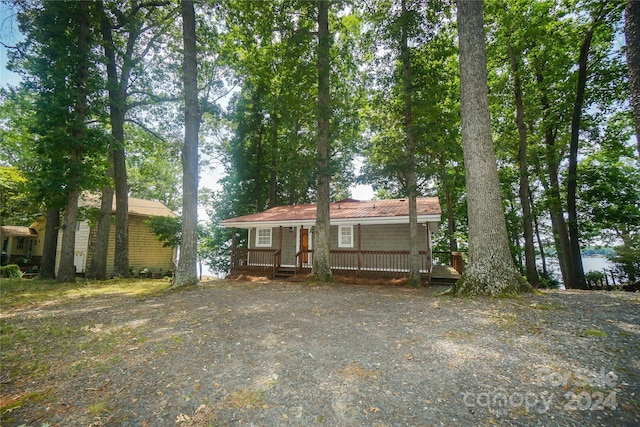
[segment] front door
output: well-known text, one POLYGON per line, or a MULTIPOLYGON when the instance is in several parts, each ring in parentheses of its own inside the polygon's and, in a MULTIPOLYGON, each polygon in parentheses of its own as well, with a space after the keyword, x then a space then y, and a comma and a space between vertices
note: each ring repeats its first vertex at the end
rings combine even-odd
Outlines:
POLYGON ((308 264, 309 260, 309 255, 307 251, 308 251, 309 247, 309 230, 305 228, 301 228, 301 239, 300 237, 301 244, 300 250, 301 250, 302 263, 304 264, 308 264))

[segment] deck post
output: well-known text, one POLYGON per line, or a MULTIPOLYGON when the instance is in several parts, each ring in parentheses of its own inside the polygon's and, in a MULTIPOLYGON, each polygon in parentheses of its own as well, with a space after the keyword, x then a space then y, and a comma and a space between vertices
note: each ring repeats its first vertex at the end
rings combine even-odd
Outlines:
POLYGON ((299 241, 299 253, 300 255, 298 259, 299 270, 302 271, 302 262, 303 256, 302 252, 303 248, 303 234, 304 226, 302 225, 300 226, 299 241))
POLYGON ((237 255, 236 254, 235 231, 235 227, 233 227, 232 230, 232 243, 230 261, 230 273, 232 273, 234 268, 234 259, 235 259, 237 255))
POLYGON ((357 224, 358 238, 358 243, 357 264, 357 273, 359 276, 361 269, 361 224, 359 223, 357 224))
POLYGON ((280 254, 277 264, 276 268, 275 266, 276 271, 280 269, 281 265, 281 260, 283 244, 283 228, 281 225, 279 228, 279 248, 280 254))
POLYGON ((429 223, 427 222, 425 223, 426 233, 426 260, 427 280, 427 284, 430 285, 431 283, 431 266, 432 262, 431 255, 431 247, 430 236, 429 223))

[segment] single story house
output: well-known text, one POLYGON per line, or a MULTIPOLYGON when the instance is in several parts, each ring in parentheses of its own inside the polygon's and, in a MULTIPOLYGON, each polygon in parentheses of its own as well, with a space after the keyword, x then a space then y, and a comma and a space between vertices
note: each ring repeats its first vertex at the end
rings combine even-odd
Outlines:
MULTIPOLYGON (((409 272, 409 204, 408 199, 362 201, 346 199, 330 204, 330 258, 333 273, 349 275, 402 276, 409 272)), ((237 248, 235 242, 235 231, 233 235, 230 270, 232 274, 244 272, 257 272, 272 276, 310 272, 313 264, 313 235, 316 218, 316 204, 275 207, 262 212, 224 220, 220 223, 225 227, 246 229, 248 234, 248 248, 237 248)), ((418 242, 422 275, 429 278, 433 268, 432 235, 437 229, 441 214, 438 198, 417 198, 418 242)))
MULTIPOLYGON (((157 216, 176 217, 176 214, 160 202, 140 199, 130 197, 128 201, 129 215, 129 262, 132 270, 136 273, 142 269, 147 269, 149 274, 161 275, 174 268, 176 257, 176 249, 163 246, 163 242, 158 241, 152 232, 149 226, 143 222, 151 216, 157 216)), ((97 224, 88 220, 82 220, 77 223, 74 262, 77 273, 85 273, 91 264, 97 232, 97 224)), ((30 225, 38 233, 38 242, 33 247, 32 256, 34 264, 38 265, 42 255, 46 222, 45 218, 30 225)), ((112 275, 115 256, 115 228, 112 223, 109 239, 107 262, 107 276, 112 275)), ((80 208, 100 208, 100 197, 93 195, 84 195, 79 202, 80 208)), ((62 242, 62 229, 58 236, 56 263, 56 272, 57 272, 62 242)), ((112 208, 112 213, 115 214, 115 199, 112 208)))
POLYGON ((0 241, 2 241, 1 264, 3 265, 16 263, 22 260, 27 260, 31 259, 34 246, 38 243, 39 236, 36 230, 30 227, 22 226, 7 226, 0 226, 0 241))

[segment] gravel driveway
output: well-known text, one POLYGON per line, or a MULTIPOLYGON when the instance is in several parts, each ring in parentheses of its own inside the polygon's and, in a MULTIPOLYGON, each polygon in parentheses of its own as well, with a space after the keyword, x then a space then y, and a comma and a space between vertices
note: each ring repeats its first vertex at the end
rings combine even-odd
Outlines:
POLYGON ((3 327, 14 333, 33 334, 34 345, 14 345, 3 351, 0 398, 23 402, 2 414, 3 425, 12 426, 186 426, 233 425, 284 426, 441 426, 501 425, 640 426, 640 294, 613 292, 556 291, 514 299, 464 299, 436 296, 434 288, 413 289, 397 286, 315 285, 272 282, 214 281, 186 291, 141 299, 119 296, 83 299, 61 304, 48 304, 2 313, 3 327), (24 363, 38 363, 28 371, 24 363))

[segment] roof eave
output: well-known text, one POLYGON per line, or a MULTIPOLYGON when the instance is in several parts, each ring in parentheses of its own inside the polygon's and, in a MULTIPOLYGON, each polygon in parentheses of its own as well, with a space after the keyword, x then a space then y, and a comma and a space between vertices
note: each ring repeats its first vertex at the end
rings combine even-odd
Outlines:
MULTIPOLYGON (((228 228, 241 228, 245 229, 254 228, 278 227, 280 226, 287 227, 304 226, 309 227, 314 226, 316 221, 307 219, 303 220, 262 221, 231 221, 221 222, 220 224, 228 228)), ((358 218, 337 218, 329 220, 331 225, 353 225, 357 224, 368 225, 379 225, 406 224, 410 221, 408 216, 397 216, 395 217, 380 217, 358 218)), ((431 214, 429 215, 418 215, 417 219, 418 223, 440 223, 441 214, 431 214)))

